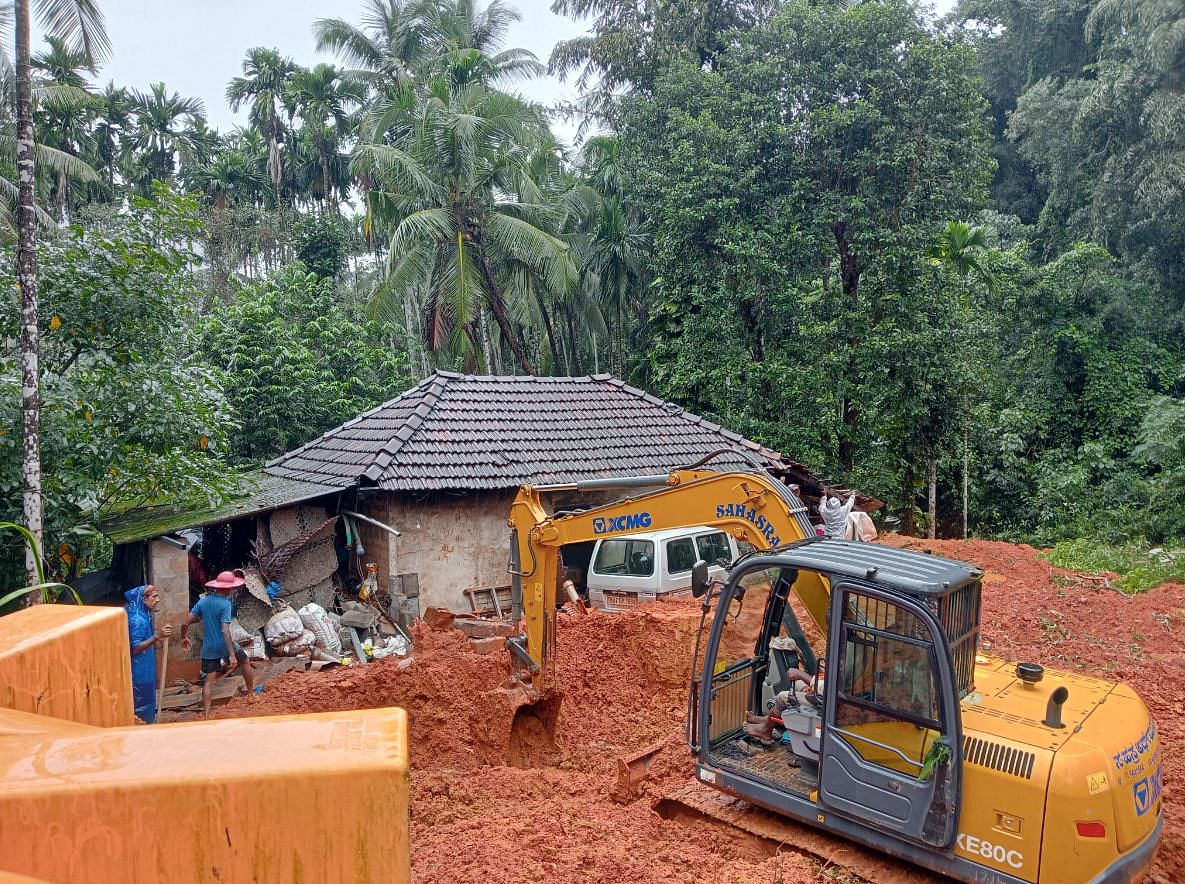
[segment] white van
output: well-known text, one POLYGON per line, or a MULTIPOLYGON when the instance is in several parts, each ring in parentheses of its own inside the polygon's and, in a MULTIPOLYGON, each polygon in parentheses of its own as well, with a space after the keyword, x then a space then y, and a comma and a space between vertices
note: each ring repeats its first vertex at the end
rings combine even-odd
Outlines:
POLYGON ((586 584, 590 604, 607 611, 624 611, 642 602, 691 596, 691 569, 697 560, 709 562, 712 577, 722 573, 724 569, 714 564, 722 558, 732 562, 739 554, 736 540, 720 529, 700 525, 598 540, 594 548, 587 573, 586 584))

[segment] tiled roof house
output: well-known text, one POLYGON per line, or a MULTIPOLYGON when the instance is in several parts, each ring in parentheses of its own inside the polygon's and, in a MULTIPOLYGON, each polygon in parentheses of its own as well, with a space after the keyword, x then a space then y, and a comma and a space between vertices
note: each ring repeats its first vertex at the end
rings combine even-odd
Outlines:
MULTIPOLYGON (((507 584, 508 533, 505 519, 520 484, 556 484, 615 477, 665 474, 726 448, 706 466, 732 470, 759 463, 787 482, 797 484, 807 502, 816 502, 824 484, 806 467, 718 425, 605 374, 582 377, 469 376, 437 371, 412 389, 268 463, 262 470, 245 478, 241 495, 219 507, 194 513, 163 506, 141 508, 110 521, 103 529, 116 543, 128 546, 149 542, 151 562, 173 554, 155 539, 190 526, 228 525, 244 555, 255 532, 254 523, 288 507, 315 506, 322 513, 356 512, 398 531, 399 537, 358 519, 365 559, 378 564, 380 581, 389 588, 417 593, 419 611, 429 606, 466 609, 465 588, 507 584)), ((620 496, 606 491, 598 497, 550 494, 556 508, 620 496)), ((160 581, 159 569, 150 564, 141 577, 160 581)))
MULTIPOLYGON (((692 463, 717 449, 736 449, 777 470, 797 468, 808 482, 809 470, 735 433, 607 375, 568 377, 468 376, 438 371, 418 386, 270 462, 265 469, 273 475, 315 483, 346 486, 358 483, 399 492, 508 489, 524 483, 559 483, 616 476, 654 474, 692 463)), ((714 460, 713 466, 724 468, 743 466, 740 456, 714 460)))
POLYGON ((464 588, 508 583, 506 518, 515 492, 522 483, 549 484, 610 477, 661 474, 725 448, 739 453, 715 458, 709 465, 718 469, 740 468, 755 459, 787 481, 799 484, 808 499, 817 497, 822 484, 807 468, 720 426, 608 375, 577 377, 470 376, 437 371, 414 388, 266 464, 266 473, 292 481, 352 489, 358 511, 400 531, 398 539, 362 523, 363 542, 381 577, 414 574, 421 610, 430 605, 464 609, 464 588))

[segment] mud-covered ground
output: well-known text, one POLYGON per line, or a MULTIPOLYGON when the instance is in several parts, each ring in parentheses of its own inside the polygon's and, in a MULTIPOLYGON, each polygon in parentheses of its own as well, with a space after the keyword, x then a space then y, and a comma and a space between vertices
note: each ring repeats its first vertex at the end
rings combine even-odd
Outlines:
MULTIPOLYGON (((807 853, 704 820, 665 819, 652 808, 653 797, 691 778, 692 762, 683 740, 688 669, 699 614, 695 604, 647 606, 631 614, 560 618, 557 673, 562 697, 551 743, 542 728, 513 728, 513 704, 501 687, 509 670, 503 654, 480 655, 460 633, 417 629, 414 659, 319 673, 290 673, 269 684, 261 697, 231 701, 219 715, 269 714, 399 705, 410 712, 413 875, 417 884, 552 882, 559 884, 697 882, 784 884, 822 880, 859 881, 847 869, 860 866, 861 848, 835 838, 831 847, 807 853), (618 786, 618 759, 662 741, 640 798, 623 799, 618 786)), ((1131 682, 1146 700, 1161 730, 1167 828, 1150 880, 1159 884, 1185 880, 1185 715, 1181 712, 1185 694, 1185 586, 1167 584, 1141 596, 1125 597, 1095 581, 1050 567, 1029 547, 995 542, 925 541, 889 537, 892 542, 976 563, 985 570, 982 646, 1001 656, 1131 682)))

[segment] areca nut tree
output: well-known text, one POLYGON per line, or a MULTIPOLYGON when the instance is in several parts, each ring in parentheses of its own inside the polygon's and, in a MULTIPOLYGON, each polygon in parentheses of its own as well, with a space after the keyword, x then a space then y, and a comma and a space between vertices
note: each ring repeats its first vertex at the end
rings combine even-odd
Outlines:
POLYGON ((284 140, 286 128, 282 117, 286 114, 291 121, 292 109, 288 101, 289 80, 297 68, 291 59, 281 55, 276 49, 256 47, 249 50, 242 64, 244 76, 233 78, 226 91, 226 98, 236 112, 245 102, 250 104, 248 121, 263 134, 269 145, 269 172, 275 192, 279 204, 283 172, 283 161, 281 146, 284 140))
POLYGON ((15 0, 15 44, 18 189, 16 271, 21 294, 22 452, 23 514, 25 525, 35 540, 26 553, 26 575, 30 586, 36 583, 39 570, 38 556, 43 545, 43 509, 41 495, 39 347, 36 260, 35 154, 30 43, 31 13, 35 9, 46 33, 63 39, 67 45, 85 52, 93 66, 103 59, 110 50, 102 14, 94 0, 15 0))
POLYGON ((194 152, 197 148, 194 137, 194 122, 203 117, 204 107, 200 99, 183 97, 177 92, 169 93, 164 83, 151 84, 148 93, 135 92, 133 98, 136 123, 130 140, 138 154, 138 160, 148 180, 170 180, 175 174, 178 156, 194 152))
POLYGON ((342 76, 333 65, 322 63, 310 69, 298 68, 289 79, 287 99, 302 123, 302 134, 307 134, 318 160, 319 183, 317 187, 325 204, 333 206, 335 185, 334 174, 342 145, 353 132, 356 121, 354 113, 366 100, 365 86, 357 79, 342 76))
POLYGON ((485 311, 489 311, 520 369, 527 374, 536 373, 523 342, 512 321, 504 293, 504 265, 511 261, 530 268, 544 284, 558 291, 568 288, 577 274, 570 246, 548 230, 552 208, 530 176, 529 163, 535 143, 550 135, 538 111, 518 98, 478 84, 456 87, 439 77, 419 100, 417 125, 396 128, 396 138, 377 131, 357 145, 351 168, 373 184, 367 195, 367 212, 391 231, 386 276, 375 292, 373 306, 378 315, 393 317, 395 305, 416 289, 427 291, 426 343, 432 352, 450 345, 455 354, 471 362, 478 349, 478 336, 485 311))

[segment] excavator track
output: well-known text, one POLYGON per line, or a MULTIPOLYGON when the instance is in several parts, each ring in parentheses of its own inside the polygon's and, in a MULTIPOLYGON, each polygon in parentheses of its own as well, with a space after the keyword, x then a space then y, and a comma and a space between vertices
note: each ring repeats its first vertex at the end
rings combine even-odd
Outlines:
POLYGON ((845 840, 770 812, 692 780, 653 801, 655 812, 667 819, 695 820, 705 818, 723 823, 795 851, 811 855, 827 866, 837 866, 866 881, 883 884, 937 884, 949 880, 912 864, 877 853, 845 840))

